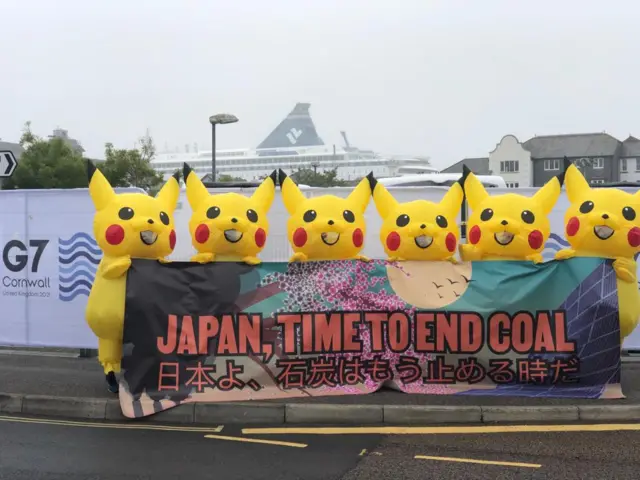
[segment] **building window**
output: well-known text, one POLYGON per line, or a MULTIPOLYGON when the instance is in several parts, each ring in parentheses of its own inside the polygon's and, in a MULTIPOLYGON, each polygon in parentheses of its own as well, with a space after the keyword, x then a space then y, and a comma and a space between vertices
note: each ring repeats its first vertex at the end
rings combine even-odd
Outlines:
POLYGON ((515 173, 519 172, 519 161, 515 160, 509 160, 507 161, 501 161, 500 164, 500 172, 503 173, 515 173))
POLYGON ((593 179, 589 182, 592 184, 604 184, 605 182, 605 180, 603 179, 593 179))
POLYGON ((544 170, 546 171, 559 170, 560 168, 560 160, 558 159, 550 159, 544 161, 544 170))
POLYGON ((627 159, 625 158, 621 158, 620 161, 620 172, 627 172, 628 170, 627 159))
POLYGON ((596 169, 603 169, 604 167, 604 158, 600 157, 593 159, 593 168, 596 169))
POLYGON ((506 182, 506 184, 507 188, 519 188, 519 182, 506 182))

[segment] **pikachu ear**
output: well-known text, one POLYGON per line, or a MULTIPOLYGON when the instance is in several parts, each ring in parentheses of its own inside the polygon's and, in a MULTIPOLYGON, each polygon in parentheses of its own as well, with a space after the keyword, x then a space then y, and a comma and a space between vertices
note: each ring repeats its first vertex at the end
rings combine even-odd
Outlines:
POLYGON ((115 192, 108 181, 104 176, 101 171, 97 169, 95 165, 89 159, 87 162, 87 168, 89 188, 89 192, 95 207, 99 211, 106 207, 116 196, 115 192))
POLYGON ((373 193, 373 197, 374 203, 379 214, 383 219, 387 218, 395 209, 398 205, 398 203, 395 199, 385 187, 377 181, 371 172, 366 177, 369 183, 370 189, 373 193))
POLYGON ((192 210, 195 210, 209 197, 209 193, 202 182, 188 164, 184 163, 183 168, 183 176, 186 188, 187 198, 192 210))
POLYGON ((293 180, 287 176, 285 172, 280 169, 279 172, 279 176, 283 200, 283 202, 289 214, 292 215, 296 212, 299 206, 307 200, 293 180))
POLYGON ((165 207, 168 210, 172 213, 174 212, 177 205, 180 190, 179 179, 179 172, 175 172, 169 180, 165 184, 158 193, 156 197, 165 207))
POLYGON ((355 207, 362 213, 365 212, 372 195, 369 178, 367 177, 362 179, 352 192, 351 192, 347 198, 347 201, 355 207))
POLYGON ((567 169, 564 176, 564 182, 566 189, 568 198, 570 203, 578 203, 586 194, 590 190, 590 186, 582 174, 576 166, 572 163, 567 169))
POLYGON ((445 211, 449 212, 454 215, 457 215, 460 210, 464 194, 463 188, 459 182, 456 182, 450 187, 440 202, 440 204, 445 211))
POLYGON ((277 171, 274 170, 269 177, 266 178, 256 190, 251 197, 254 202, 261 207, 264 212, 267 212, 270 208, 274 199, 277 180, 277 171))
POLYGON ((544 186, 537 191, 533 197, 534 201, 541 206, 545 214, 548 215, 553 209, 561 193, 561 184, 559 176, 555 176, 544 184, 544 186))
POLYGON ((489 196, 486 190, 482 184, 465 164, 463 166, 463 175, 461 181, 466 198, 471 209, 475 210, 481 203, 485 199, 489 196))

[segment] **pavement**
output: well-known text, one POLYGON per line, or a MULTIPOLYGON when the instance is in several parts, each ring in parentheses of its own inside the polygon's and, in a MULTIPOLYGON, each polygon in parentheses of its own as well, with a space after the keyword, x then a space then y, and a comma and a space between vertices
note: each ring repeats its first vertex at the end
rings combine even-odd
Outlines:
POLYGON ((196 479, 214 477, 229 480, 261 479, 278 480, 357 480, 492 479, 595 479, 614 478, 621 480, 638 478, 640 460, 632 446, 640 443, 640 425, 630 425, 631 431, 592 431, 588 425, 580 433, 568 431, 572 426, 558 426, 559 432, 489 431, 490 427, 482 427, 483 433, 436 433, 401 435, 363 433, 326 435, 284 433, 280 435, 251 434, 241 425, 210 432, 202 429, 121 424, 81 423, 0 416, 0 478, 5 480, 168 479, 196 479))
MULTIPOLYGON (((232 403, 186 404, 149 417, 149 421, 183 424, 246 423, 277 423, 386 424, 433 424, 509 422, 640 421, 640 362, 623 362, 622 386, 626 399, 605 400, 492 396, 413 395, 386 389, 367 395, 301 398, 232 403)), ((113 421, 123 419, 117 397, 107 392, 103 374, 96 358, 73 358, 65 353, 23 354, 0 352, 0 413, 40 415, 113 421)))

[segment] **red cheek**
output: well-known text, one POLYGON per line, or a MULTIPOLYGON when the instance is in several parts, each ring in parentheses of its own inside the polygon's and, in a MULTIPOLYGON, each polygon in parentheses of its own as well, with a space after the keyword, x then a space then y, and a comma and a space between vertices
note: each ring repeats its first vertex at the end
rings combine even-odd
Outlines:
POLYGON ((363 233, 361 229, 357 228, 353 233, 352 240, 354 245, 359 248, 363 245, 364 237, 363 233))
POLYGON ((387 236, 386 243, 388 249, 392 251, 396 251, 400 246, 401 240, 399 234, 396 232, 392 232, 387 236))
POLYGON ((537 230, 535 230, 529 234, 528 239, 529 246, 533 249, 537 250, 538 249, 543 245, 543 236, 541 232, 537 230))
POLYGON ((255 242, 258 247, 261 248, 263 247, 266 241, 266 233, 264 229, 260 228, 256 231, 255 236, 255 242))
POLYGON ((176 243, 176 234, 174 230, 171 230, 169 238, 170 249, 171 247, 172 251, 175 247, 176 243))
POLYGON ((628 236, 628 241, 629 245, 635 248, 637 248, 640 244, 640 228, 636 227, 634 227, 629 231, 628 236))
POLYGON ((302 247, 307 241, 307 235, 306 231, 302 228, 299 228, 295 230, 293 237, 293 242, 296 247, 302 247))
POLYGON ((196 229, 195 234, 195 238, 198 243, 204 243, 209 239, 210 233, 208 226, 204 224, 200 224, 196 229))
POLYGON ((448 233, 445 242, 446 247, 450 252, 454 252, 456 248, 457 241, 455 235, 452 233, 448 233))
POLYGON ((479 226, 475 225, 470 229, 468 236, 468 239, 471 244, 476 244, 480 241, 481 235, 481 231, 479 226))
POLYGON ((112 225, 107 228, 105 233, 105 237, 107 242, 112 245, 117 245, 121 243, 124 239, 125 234, 124 230, 121 226, 117 225, 112 225))
POLYGON ((578 218, 576 217, 572 217, 568 222, 566 226, 566 234, 569 236, 573 236, 577 234, 580 227, 580 223, 578 218))

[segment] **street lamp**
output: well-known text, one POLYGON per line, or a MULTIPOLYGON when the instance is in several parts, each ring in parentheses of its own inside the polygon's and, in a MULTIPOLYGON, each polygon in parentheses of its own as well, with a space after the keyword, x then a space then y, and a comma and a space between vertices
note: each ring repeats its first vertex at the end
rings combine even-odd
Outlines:
POLYGON ((223 113, 210 116, 209 118, 212 128, 212 182, 215 182, 216 172, 216 125, 221 124, 227 124, 234 123, 238 122, 238 118, 231 114, 227 114, 223 113))

